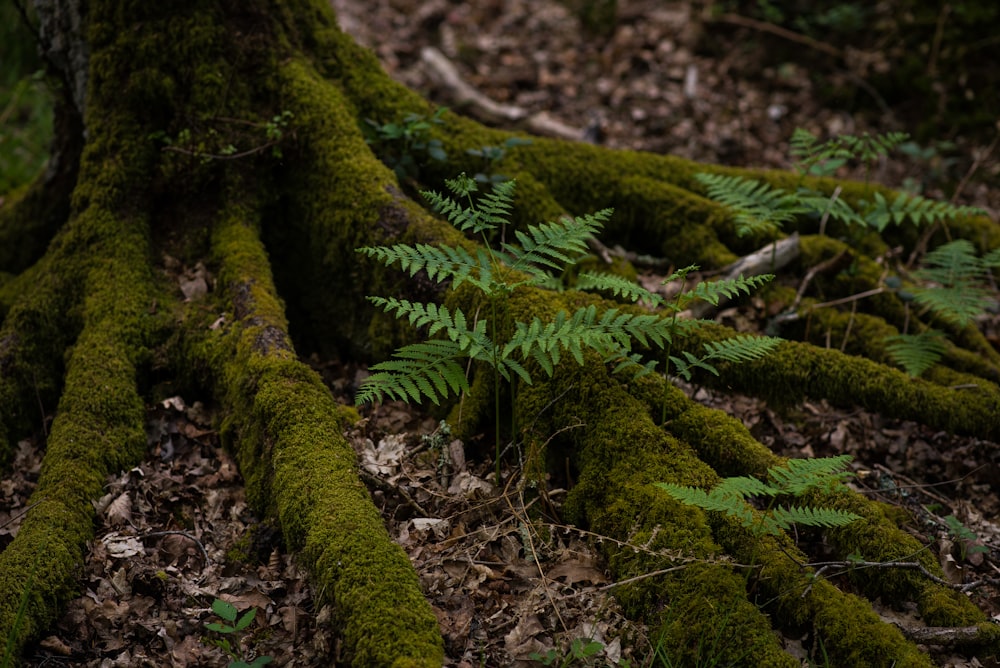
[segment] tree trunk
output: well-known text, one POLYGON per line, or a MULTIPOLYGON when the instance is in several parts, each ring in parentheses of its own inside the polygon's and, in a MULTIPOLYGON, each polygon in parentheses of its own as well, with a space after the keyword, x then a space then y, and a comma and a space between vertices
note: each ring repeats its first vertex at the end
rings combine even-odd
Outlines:
MULTIPOLYGON (((400 240, 456 242, 455 232, 412 200, 364 140, 362 120, 392 121, 410 113, 431 114, 429 103, 387 78, 375 59, 338 29, 332 11, 321 1, 88 2, 36 0, 42 43, 62 86, 58 143, 48 172, 0 208, 0 456, 9 462, 14 443, 46 421, 37 406, 55 407, 37 491, 18 535, 0 556, 0 638, 12 638, 15 652, 46 629, 76 586, 73 577, 92 531, 93 506, 107 475, 135 465, 145 448, 143 401, 168 379, 179 387, 208 386, 222 405, 224 442, 236 453, 253 507, 277 519, 289 548, 300 552, 322 596, 335 602, 346 655, 355 665, 441 665, 444 651, 435 616, 403 551, 391 541, 356 472, 355 454, 340 433, 355 413, 340 406, 294 351, 288 316, 299 346, 343 355, 384 354, 402 335, 366 308, 364 295, 432 291, 361 260, 354 248, 400 240), (215 278, 207 295, 185 300, 168 267, 202 262, 215 278)), ((562 364, 552 379, 521 391, 515 409, 530 450, 558 449, 573 459, 580 478, 567 503, 574 520, 608 536, 649 542, 648 553, 605 545, 610 570, 620 579, 662 568, 678 555, 695 561, 682 572, 621 587, 619 598, 632 614, 660 627, 669 647, 690 647, 724 615, 738 651, 763 658, 761 665, 799 665, 780 648, 772 627, 815 627, 836 665, 930 665, 917 648, 875 615, 868 600, 915 601, 928 624, 966 627, 986 620, 963 596, 908 571, 855 576, 856 596, 821 580, 813 583, 786 555, 808 561, 787 537, 757 541, 731 520, 681 508, 649 483, 712 484, 720 475, 759 474, 779 460, 732 418, 700 406, 655 376, 623 382, 596 359, 586 365, 562 364), (725 558, 760 564, 754 592, 725 558), (658 412, 665 401, 669 420, 661 427, 658 412), (587 433, 565 428, 583 418, 587 433)), ((665 157, 537 138, 505 159, 504 172, 518 180, 515 225, 613 206, 617 210, 604 243, 626 242, 684 264, 721 267, 749 250, 720 209, 701 197, 695 171, 735 172, 665 157)), ((971 332, 962 345, 982 358, 974 368, 941 366, 930 381, 915 381, 883 364, 792 341, 764 361, 721 369, 724 384, 787 402, 808 396, 861 406, 960 433, 1000 439, 999 356, 971 332), (975 393, 949 387, 973 382, 975 393)), ((921 550, 875 503, 845 492, 824 500, 866 517, 863 524, 829 532, 834 551, 885 561, 921 550)), ((431 186, 477 166, 465 149, 500 144, 510 136, 448 113, 436 132, 450 161, 424 165, 420 180, 431 186)), ((524 291, 509 303, 515 318, 546 314, 586 297, 524 291)), ((988 249, 1000 246, 1000 233, 984 219, 967 219, 950 230, 988 249)), ((803 267, 831 256, 833 241, 812 235, 802 241, 803 267)), ((730 335, 722 328, 706 328, 679 346, 695 351, 708 339, 730 335)), ((846 294, 865 288, 863 270, 847 285, 826 286, 846 294)), ((861 185, 845 184, 842 198, 860 198, 861 185)), ((775 173, 755 175, 786 186, 792 177, 775 173)), ((831 317, 823 332, 852 327, 831 317)), ((926 569, 940 573, 934 559, 923 552, 926 569)), ((853 251, 860 267, 872 261, 862 251, 853 251)), ((873 236, 866 241, 876 252, 885 245, 873 236)))

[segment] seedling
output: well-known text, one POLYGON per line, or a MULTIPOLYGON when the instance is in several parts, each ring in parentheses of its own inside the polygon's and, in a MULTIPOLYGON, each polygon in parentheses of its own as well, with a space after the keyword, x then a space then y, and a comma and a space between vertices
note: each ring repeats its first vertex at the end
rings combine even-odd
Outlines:
POLYGON ((267 656, 258 656, 248 663, 242 647, 242 635, 254 620, 257 609, 252 608, 240 616, 235 606, 228 602, 216 598, 212 604, 212 611, 225 623, 213 622, 204 624, 207 630, 221 635, 223 637, 206 639, 207 643, 218 647, 231 658, 228 668, 257 668, 273 662, 273 657, 267 656))

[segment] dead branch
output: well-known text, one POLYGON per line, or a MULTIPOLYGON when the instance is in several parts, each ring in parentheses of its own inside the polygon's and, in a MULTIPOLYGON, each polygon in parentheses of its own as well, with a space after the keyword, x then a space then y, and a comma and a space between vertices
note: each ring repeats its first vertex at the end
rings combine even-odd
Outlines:
POLYGON ((431 77, 440 85, 446 88, 455 105, 467 110, 478 119, 493 124, 514 124, 522 127, 535 134, 582 142, 586 138, 583 131, 565 124, 544 112, 532 113, 523 108, 512 105, 500 104, 481 93, 463 79, 457 69, 445 55, 433 47, 426 47, 421 50, 421 59, 426 66, 431 77))

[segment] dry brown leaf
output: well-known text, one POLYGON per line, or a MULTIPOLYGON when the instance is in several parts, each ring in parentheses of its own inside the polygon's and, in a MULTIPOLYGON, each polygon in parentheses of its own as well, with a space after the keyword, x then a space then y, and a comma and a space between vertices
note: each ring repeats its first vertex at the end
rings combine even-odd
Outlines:
POLYGON ((72 653, 72 649, 57 636, 49 636, 39 643, 40 647, 57 655, 69 657, 72 653))
POLYGON ((548 577, 552 579, 565 578, 567 583, 571 585, 581 582, 589 582, 592 584, 599 584, 606 583, 607 579, 601 571, 595 568, 588 561, 573 560, 569 560, 553 567, 548 573, 548 577))
POLYGON ((130 523, 132 519, 132 506, 131 497, 128 492, 123 492, 108 505, 106 512, 106 520, 109 525, 114 526, 122 526, 130 523))

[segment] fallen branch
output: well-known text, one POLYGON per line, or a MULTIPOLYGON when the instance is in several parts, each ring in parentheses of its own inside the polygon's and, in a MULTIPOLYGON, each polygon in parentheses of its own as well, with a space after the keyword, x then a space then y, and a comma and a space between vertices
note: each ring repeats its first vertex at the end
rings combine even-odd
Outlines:
POLYGON ((513 124, 521 126, 535 134, 576 141, 585 141, 585 131, 565 124, 544 112, 532 113, 523 108, 512 105, 500 104, 481 93, 463 79, 458 71, 442 52, 432 47, 426 47, 421 50, 421 59, 426 66, 431 77, 439 84, 445 87, 457 106, 464 107, 480 120, 495 124, 513 124))

